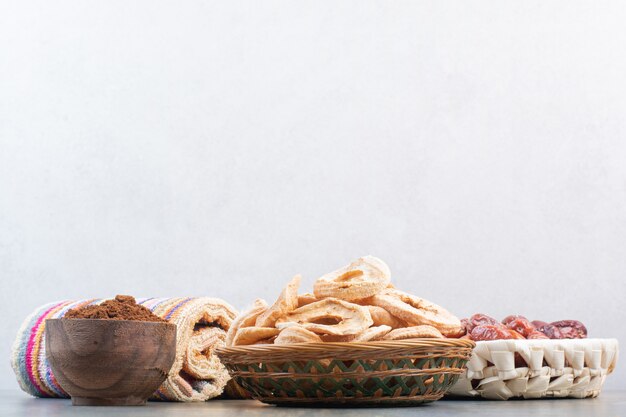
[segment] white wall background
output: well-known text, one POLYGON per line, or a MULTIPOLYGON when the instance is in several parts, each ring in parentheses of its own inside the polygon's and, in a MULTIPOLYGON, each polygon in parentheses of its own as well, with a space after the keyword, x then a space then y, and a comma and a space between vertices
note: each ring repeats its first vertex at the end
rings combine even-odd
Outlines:
MULTIPOLYGON (((141 296, 206 295, 222 297, 241 308, 259 296, 271 299, 294 273, 304 273, 307 288, 317 276, 364 254, 373 253, 389 262, 397 285, 446 306, 461 317, 480 311, 500 317, 515 312, 546 320, 577 318, 587 323, 591 336, 625 339, 626 243, 626 7, 623 2, 533 1, 431 1, 413 2, 335 1, 19 1, 0 2, 0 303, 2 307, 0 387, 18 389, 8 363, 9 349, 20 322, 36 305, 57 299, 110 296, 120 292, 141 296)), ((607 383, 607 389, 626 389, 626 367, 622 363, 607 383)))

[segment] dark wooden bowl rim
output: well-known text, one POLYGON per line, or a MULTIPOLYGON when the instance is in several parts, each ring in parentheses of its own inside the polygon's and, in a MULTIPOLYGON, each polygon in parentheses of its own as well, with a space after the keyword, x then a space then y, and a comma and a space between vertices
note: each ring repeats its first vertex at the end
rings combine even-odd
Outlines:
POLYGON ((147 321, 133 320, 124 320, 100 319, 78 318, 57 318, 53 319, 48 319, 45 321, 76 321, 100 323, 100 322, 125 324, 132 325, 140 324, 143 325, 159 325, 172 326, 176 327, 176 324, 168 322, 147 321))

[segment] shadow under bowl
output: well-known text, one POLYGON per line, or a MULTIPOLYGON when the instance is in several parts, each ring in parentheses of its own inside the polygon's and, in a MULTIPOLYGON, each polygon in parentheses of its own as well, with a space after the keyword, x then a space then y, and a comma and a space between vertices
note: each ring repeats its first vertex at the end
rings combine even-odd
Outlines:
POLYGON ((60 385, 72 398, 72 405, 145 405, 147 400, 165 380, 175 358, 176 346, 176 325, 171 323, 92 319, 47 319, 45 330, 46 355, 54 375, 60 385))

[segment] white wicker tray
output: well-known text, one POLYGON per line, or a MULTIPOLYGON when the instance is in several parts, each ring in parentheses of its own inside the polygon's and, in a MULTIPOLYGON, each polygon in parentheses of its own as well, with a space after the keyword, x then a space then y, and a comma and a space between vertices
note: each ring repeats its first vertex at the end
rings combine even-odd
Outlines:
POLYGON ((598 396, 607 375, 614 370, 618 357, 618 341, 614 339, 578 339, 538 340, 502 340, 477 342, 466 371, 447 394, 453 396, 467 396, 498 400, 506 400, 510 398, 549 398, 560 397, 583 398, 598 396), (517 368, 515 364, 515 353, 519 354, 517 368))

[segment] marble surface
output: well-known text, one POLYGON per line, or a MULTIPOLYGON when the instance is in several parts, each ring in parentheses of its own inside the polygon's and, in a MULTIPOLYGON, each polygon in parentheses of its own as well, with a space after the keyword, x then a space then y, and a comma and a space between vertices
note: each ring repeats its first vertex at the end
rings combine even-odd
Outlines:
POLYGON ((21 416, 103 416, 174 416, 183 415, 187 417, 201 416, 226 417, 245 415, 246 417, 265 416, 277 417, 286 416, 335 416, 340 414, 345 417, 390 416, 414 416, 422 413, 428 417, 476 415, 487 416, 531 416, 535 417, 550 416, 586 417, 621 416, 626 415, 626 392, 622 391, 603 392, 599 398, 582 400, 574 399, 528 400, 518 401, 450 400, 444 400, 417 407, 397 408, 337 409, 286 408, 269 406, 253 400, 240 401, 226 400, 216 400, 203 403, 171 403, 149 402, 147 406, 139 407, 74 407, 69 400, 51 399, 36 399, 17 391, 0 391, 0 416, 6 417, 21 416))

